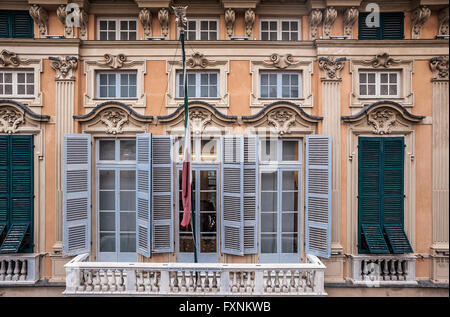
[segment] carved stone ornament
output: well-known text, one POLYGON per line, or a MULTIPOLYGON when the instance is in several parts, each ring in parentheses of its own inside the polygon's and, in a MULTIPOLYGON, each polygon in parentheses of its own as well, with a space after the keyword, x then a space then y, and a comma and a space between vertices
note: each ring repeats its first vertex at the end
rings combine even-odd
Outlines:
POLYGON ((80 9, 79 17, 80 25, 80 31, 79 35, 80 39, 85 40, 87 40, 88 34, 87 35, 88 25, 88 19, 89 17, 85 9, 80 9))
POLYGON ((161 35, 165 38, 167 39, 169 35, 169 11, 165 8, 163 8, 159 10, 158 15, 158 19, 160 23, 161 27, 161 35))
POLYGON ((359 12, 357 8, 353 7, 346 9, 344 13, 344 35, 348 36, 350 38, 352 37, 353 31, 353 27, 358 18, 359 12))
POLYGON ((205 128, 211 121, 211 114, 205 111, 197 110, 191 110, 189 113, 190 122, 191 128, 192 133, 195 135, 201 134, 205 128))
POLYGON ((421 31, 423 26, 430 16, 431 15, 431 11, 428 7, 424 6, 420 6, 415 9, 412 13, 411 18, 412 38, 415 39, 420 39, 421 35, 421 31))
POLYGON ((285 110, 276 110, 270 113, 269 113, 267 117, 268 123, 274 127, 280 135, 288 134, 291 133, 290 129, 291 125, 293 125, 295 121, 295 114, 293 111, 285 110))
POLYGON ((128 122, 128 115, 125 111, 118 109, 109 109, 111 110, 107 110, 103 111, 100 117, 101 122, 106 125, 107 129, 106 133, 112 134, 114 135, 118 134, 123 133, 122 127, 124 123, 128 122))
POLYGON ((377 54, 373 59, 366 61, 362 63, 366 65, 370 65, 374 68, 382 67, 387 68, 393 65, 400 63, 401 62, 390 57, 388 53, 384 53, 382 54, 377 54))
POLYGON ((235 15, 235 11, 230 8, 228 8, 225 12, 225 17, 226 31, 227 39, 229 39, 233 36, 234 32, 235 15))
POLYGON ((255 19, 255 14, 254 10, 250 9, 247 9, 245 12, 245 18, 244 16, 245 22, 246 35, 248 38, 252 38, 253 32, 253 27, 255 19))
POLYGON ((318 9, 313 9, 310 14, 309 16, 310 30, 310 39, 312 40, 317 39, 318 35, 318 27, 322 21, 322 11, 318 9))
POLYGON ((21 64, 21 60, 19 58, 16 53, 11 52, 4 49, 4 50, 1 51, 0 56, 0 64, 2 67, 13 66, 18 66, 21 64))
POLYGON ((200 53, 197 52, 192 55, 191 56, 186 62, 187 65, 192 68, 199 67, 204 68, 208 66, 209 65, 214 63, 214 61, 211 61, 204 57, 204 55, 200 53))
POLYGON ((331 33, 332 26, 337 17, 337 10, 333 7, 327 7, 324 11, 323 30, 323 35, 324 37, 328 37, 332 34, 331 33))
POLYGON ((373 133, 381 135, 390 134, 391 126, 395 125, 396 121, 396 115, 394 111, 390 109, 386 108, 380 108, 373 111, 368 114, 368 122, 373 128, 373 133))
POLYGON ((65 37, 72 37, 73 35, 73 28, 67 25, 66 21, 67 15, 66 5, 60 5, 57 9, 56 13, 58 18, 64 26, 64 29, 65 37))
POLYGON ((275 53, 270 56, 270 60, 268 61, 263 61, 264 65, 269 66, 275 67, 280 69, 284 69, 290 66, 296 65, 300 63, 300 61, 295 61, 292 54, 280 55, 276 53, 275 53))
POLYGON ((174 11, 176 18, 176 24, 177 28, 184 30, 187 28, 187 17, 186 19, 187 6, 174 6, 176 7, 172 7, 172 8, 174 11))
POLYGON ((439 22, 439 30, 438 34, 443 35, 449 35, 449 7, 447 6, 439 12, 438 18, 439 22))
POLYGON ((433 74, 433 79, 436 80, 449 80, 449 56, 443 56, 441 57, 435 57, 430 60, 430 68, 433 74))
POLYGON ((152 36, 152 16, 150 10, 147 8, 142 8, 139 12, 139 13, 138 17, 143 27, 144 31, 144 36, 147 37, 152 36))
POLYGON ((115 69, 123 67, 125 64, 125 66, 130 63, 126 63, 127 59, 127 57, 123 54, 114 55, 108 54, 104 54, 104 60, 102 61, 97 62, 102 65, 108 66, 115 69))
POLYGON ((72 56, 67 56, 64 58, 54 57, 50 57, 51 62, 50 64, 52 68, 56 71, 56 79, 60 80, 69 79, 73 79, 74 75, 73 74, 77 67, 78 62, 76 57, 72 56))
POLYGON ((337 80, 341 79, 339 75, 340 70, 344 69, 346 59, 345 57, 341 58, 330 57, 326 58, 324 57, 320 57, 319 60, 319 68, 323 71, 325 75, 325 79, 332 80, 337 80))
POLYGON ((3 107, 1 108, 0 109, 0 133, 6 133, 11 134, 16 132, 20 124, 24 123, 24 115, 15 109, 11 107, 3 107))
POLYGON ((46 34, 47 36, 48 28, 48 15, 46 10, 42 7, 38 5, 34 4, 30 7, 29 12, 30 15, 34 21, 38 26, 39 33, 40 37, 45 37, 46 34))

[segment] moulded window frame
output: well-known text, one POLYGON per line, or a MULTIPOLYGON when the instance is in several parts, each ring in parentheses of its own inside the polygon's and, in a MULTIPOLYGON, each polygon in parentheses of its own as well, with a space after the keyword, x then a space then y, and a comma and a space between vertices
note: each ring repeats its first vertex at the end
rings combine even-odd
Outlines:
POLYGON ((260 70, 259 73, 258 84, 259 82, 259 99, 264 100, 271 100, 275 99, 282 100, 297 100, 303 98, 303 73, 301 70, 297 71, 282 71, 264 70, 260 70), (291 75, 296 73, 298 80, 298 97, 282 97, 282 75, 291 75), (263 97, 261 95, 262 90, 261 77, 264 74, 277 74, 277 97, 269 97, 271 96, 263 97))
POLYGON ((138 73, 136 70, 116 71, 109 71, 99 70, 97 71, 96 72, 96 99, 115 99, 132 100, 136 100, 139 98, 137 97, 138 91, 138 73), (102 74, 115 74, 116 78, 115 86, 116 94, 115 96, 111 97, 105 96, 107 97, 101 97, 100 94, 100 75, 102 74), (132 74, 136 76, 136 96, 134 97, 122 97, 120 96, 121 90, 121 75, 124 74, 128 74, 128 75, 132 74))
MULTIPOLYGON (((188 22, 196 21, 195 38, 194 42, 195 41, 200 41, 201 39, 201 22, 204 21, 208 21, 208 32, 210 32, 209 27, 209 22, 213 21, 216 22, 217 27, 216 32, 216 40, 213 40, 209 39, 209 33, 208 36, 208 40, 202 40, 205 41, 216 41, 220 40, 220 19, 216 17, 187 17, 188 24, 190 23, 188 22)), ((185 33, 192 32, 192 29, 190 32, 187 26, 185 33)), ((189 41, 193 41, 193 40, 192 39, 188 39, 186 35, 186 40, 189 41)), ((178 33, 178 38, 179 36, 179 30, 178 33)))
MULTIPOLYGON (((206 99, 211 100, 220 99, 220 70, 216 70, 213 69, 209 70, 202 71, 198 70, 187 70, 186 72, 186 76, 190 74, 195 74, 196 76, 196 96, 194 97, 189 97, 189 99, 206 99), (215 97, 204 97, 200 96, 201 92, 201 78, 200 78, 202 74, 216 74, 217 76, 217 81, 216 85, 217 89, 217 93, 215 97)), ((174 99, 184 99, 184 97, 180 96, 180 88, 183 86, 180 86, 180 82, 179 74, 182 73, 178 70, 175 72, 176 76, 176 98, 174 99)))
MULTIPOLYGON (((301 41, 302 39, 302 31, 301 18, 279 18, 263 17, 265 18, 261 18, 259 25, 259 39, 262 41, 271 41, 270 39, 268 40, 262 40, 262 34, 263 32, 262 27, 262 23, 265 22, 277 22, 277 37, 276 41, 285 41, 283 40, 282 39, 282 22, 297 22, 298 24, 297 36, 297 40, 289 40, 284 42, 294 42, 301 41)), ((292 30, 288 32, 292 33, 292 30)))
MULTIPOLYGON (((35 73, 35 69, 31 68, 26 68, 20 69, 0 69, 0 73, 4 74, 7 73, 12 73, 12 94, 0 94, 0 97, 5 98, 22 98, 24 99, 35 98, 36 94, 36 84, 35 80, 36 78, 35 73), (17 92, 19 83, 17 78, 19 73, 24 73, 26 78, 26 74, 32 74, 33 78, 33 94, 18 94, 17 92)), ((3 78, 3 82, 2 85, 4 86, 5 83, 3 78)), ((27 87, 27 83, 25 83, 26 85, 27 87)), ((26 87, 25 90, 26 92, 26 87)))
MULTIPOLYGON (((138 19, 133 17, 98 17, 97 20, 97 33, 96 31, 97 40, 100 40, 100 31, 101 33, 100 26, 100 22, 103 21, 115 21, 116 23, 116 28, 115 30, 116 34, 116 38, 114 41, 134 41, 132 40, 121 40, 120 37, 120 32, 125 31, 120 29, 120 22, 123 21, 134 21, 136 24, 136 31, 135 29, 136 35, 136 40, 138 40, 138 19)), ((103 40, 106 41, 111 41, 113 40, 103 40)), ((129 33, 130 30, 126 30, 129 33)))
POLYGON ((400 98, 401 94, 401 86, 402 88, 401 81, 401 70, 388 70, 386 71, 382 70, 378 70, 360 69, 358 72, 358 94, 359 98, 364 99, 377 99, 396 98, 394 99, 400 98), (393 74, 394 72, 397 76, 397 84, 396 82, 397 90, 397 95, 382 95, 380 92, 380 88, 382 84, 380 79, 382 74, 393 74), (360 90, 361 83, 360 80, 360 74, 375 74, 375 88, 376 92, 375 95, 361 95, 360 90))

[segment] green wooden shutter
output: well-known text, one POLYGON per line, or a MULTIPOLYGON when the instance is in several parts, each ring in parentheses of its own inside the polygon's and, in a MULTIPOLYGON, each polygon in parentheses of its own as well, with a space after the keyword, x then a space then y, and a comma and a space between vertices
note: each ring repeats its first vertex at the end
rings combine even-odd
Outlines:
POLYGON ((390 252, 383 235, 381 214, 382 212, 382 199, 381 195, 382 181, 382 176, 380 173, 380 169, 382 161, 381 152, 382 154, 382 142, 381 138, 359 137, 359 143, 358 178, 358 223, 359 221, 358 247, 360 253, 379 253, 386 254, 390 252))
POLYGON ((6 12, 4 11, 0 11, 0 38, 6 38, 10 37, 9 34, 9 27, 8 16, 6 12))
POLYGON ((390 39, 397 40, 404 39, 404 12, 388 12, 381 14, 381 39, 386 40, 390 39))
MULTIPOLYGON (((380 39, 380 27, 368 27, 366 24, 366 17, 367 17, 369 13, 365 13, 361 12, 359 15, 358 22, 358 39, 361 40, 375 40, 380 39)), ((381 24, 381 19, 380 21, 380 26, 381 24)))
POLYGON ((13 32, 12 37, 17 38, 33 38, 33 21, 28 12, 24 11, 22 12, 17 12, 14 14, 13 23, 13 32))
MULTIPOLYGON (((1 239, 4 238, 2 235, 5 230, 7 226, 8 216, 9 186, 9 162, 8 158, 9 148, 9 137, 6 135, 0 135, 0 239, 1 239)), ((0 240, 1 246, 2 240, 0 240)))
POLYGON ((383 204, 383 223, 386 236, 393 253, 412 253, 413 251, 403 228, 404 218, 404 141, 402 137, 396 137, 394 138, 384 138, 383 141, 383 204))

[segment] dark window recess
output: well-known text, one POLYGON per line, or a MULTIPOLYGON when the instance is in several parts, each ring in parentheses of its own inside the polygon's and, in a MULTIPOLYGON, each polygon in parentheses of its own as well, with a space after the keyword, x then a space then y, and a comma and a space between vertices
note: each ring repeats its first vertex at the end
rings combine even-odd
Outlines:
POLYGON ((358 39, 361 40, 390 40, 388 39, 397 40, 404 39, 404 12, 388 12, 380 13, 380 27, 368 27, 366 23, 366 17, 371 13, 363 12, 359 13, 358 32, 358 39))
POLYGON ((28 12, 29 11, 12 11, 0 10, 0 38, 33 38, 33 21, 28 12))

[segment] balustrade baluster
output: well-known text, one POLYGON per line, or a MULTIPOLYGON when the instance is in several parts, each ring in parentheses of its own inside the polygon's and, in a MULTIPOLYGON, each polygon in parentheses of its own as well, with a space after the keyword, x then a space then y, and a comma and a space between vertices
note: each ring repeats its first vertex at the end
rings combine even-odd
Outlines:
POLYGON ((275 272, 275 292, 278 293, 279 293, 281 289, 280 286, 279 276, 279 272, 277 269, 275 272))
POLYGON ((145 271, 144 282, 144 288, 145 292, 150 292, 152 291, 151 282, 151 276, 150 271, 145 271))
POLYGON ((104 291, 108 291, 109 289, 108 279, 107 270, 102 270, 104 269, 100 270, 101 278, 101 290, 104 291))
POLYGON ((115 292, 117 291, 116 274, 116 270, 109 270, 111 273, 111 277, 109 285, 110 289, 110 291, 115 292))
POLYGON ((193 292, 195 291, 194 282, 193 271, 189 271, 189 292, 193 292))
POLYGON ((14 260, 14 267, 12 279, 13 281, 17 281, 18 280, 20 271, 19 266, 19 260, 14 260))
POLYGON ((408 270, 408 262, 407 260, 403 260, 402 262, 403 266, 403 272, 404 280, 406 281, 408 278, 409 271, 408 270))
POLYGON ((1 281, 5 280, 6 274, 6 265, 7 267, 6 261, 2 260, 0 262, 0 281, 1 281))
POLYGON ((139 292, 143 292, 145 290, 144 285, 143 271, 138 271, 136 272, 137 278, 137 282, 136 280, 137 286, 137 291, 139 292))
POLYGON ((13 260, 9 260, 8 262, 8 266, 6 274, 6 276, 5 280, 10 281, 12 279, 13 269, 13 260))
POLYGON ((271 272, 269 269, 267 272, 267 279, 265 291, 269 293, 273 292, 272 291, 272 285, 271 272))
POLYGON ((231 291, 232 293, 236 293, 238 290, 237 281, 236 272, 230 272, 230 274, 233 274, 232 284, 231 287, 231 291))
POLYGON ((202 278, 201 273, 202 272, 198 271, 195 273, 196 279, 196 292, 201 292, 203 291, 202 284, 202 278))
POLYGON ((155 275, 154 286, 154 288, 155 292, 159 292, 160 288, 160 287, 161 272, 160 271, 156 271, 154 275, 155 275))
POLYGON ((93 283, 94 285, 94 290, 95 292, 99 292, 101 288, 100 283, 100 272, 97 270, 96 269, 93 283))
POLYGON ((291 272, 291 276, 289 286, 289 291, 290 293, 295 292, 297 291, 296 282, 296 271, 292 270, 289 272, 291 272))
POLYGON ((247 293, 252 293, 253 291, 253 285, 252 281, 253 281, 254 272, 247 272, 246 275, 247 275, 245 291, 247 293))
POLYGON ((396 261, 397 263, 397 280, 403 280, 403 274, 401 260, 396 261))
POLYGON ((212 289, 214 292, 218 292, 219 291, 218 287, 217 274, 214 270, 213 274, 212 285, 212 289))
POLYGON ((175 272, 172 273, 174 273, 174 277, 172 286, 172 290, 177 293, 179 292, 178 274, 178 273, 176 270, 175 272))
MULTIPOLYGON (((79 271, 78 269, 79 278, 78 285, 74 285, 77 291, 83 292, 85 289, 86 282, 85 279, 85 270, 81 269, 79 271)), ((76 270, 75 271, 76 273, 76 270)))
POLYGON ((204 291, 207 292, 211 292, 210 281, 210 275, 208 271, 205 271, 205 276, 204 291))
POLYGON ((118 291, 124 291, 125 289, 123 274, 123 270, 122 269, 118 271, 119 274, 117 282, 118 291))
POLYGON ((395 264, 394 260, 391 260, 390 262, 391 266, 390 264, 390 270, 391 280, 395 281, 397 277, 396 273, 395 264))
POLYGON ((367 260, 362 260, 361 263, 362 267, 361 272, 362 277, 361 275, 363 281, 366 281, 368 278, 368 270, 367 266, 368 266, 367 260))
POLYGON ((182 271, 181 274, 181 292, 185 292, 187 291, 186 282, 186 276, 185 271, 182 271))
POLYGON ((282 286, 281 292, 282 291, 284 293, 288 293, 289 290, 287 280, 287 272, 289 271, 283 271, 282 286))
POLYGON ((19 280, 24 281, 27 279, 27 267, 28 261, 26 260, 22 260, 22 264, 20 274, 19 280))
POLYGON ((88 269, 89 270, 84 270, 83 274, 86 276, 84 278, 85 282, 85 286, 84 290, 89 292, 93 290, 93 285, 92 270, 88 269))
POLYGON ((239 292, 241 293, 245 292, 244 279, 244 274, 246 273, 241 271, 239 274, 239 292))

